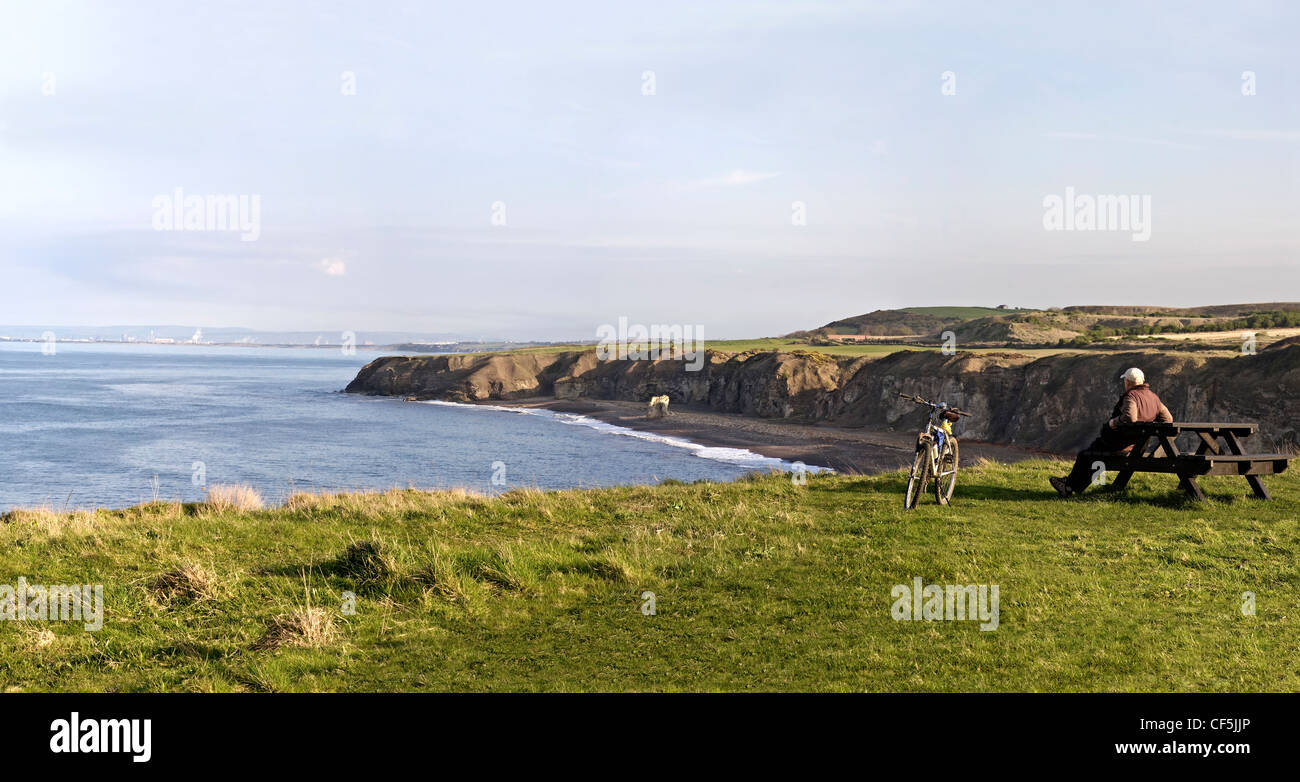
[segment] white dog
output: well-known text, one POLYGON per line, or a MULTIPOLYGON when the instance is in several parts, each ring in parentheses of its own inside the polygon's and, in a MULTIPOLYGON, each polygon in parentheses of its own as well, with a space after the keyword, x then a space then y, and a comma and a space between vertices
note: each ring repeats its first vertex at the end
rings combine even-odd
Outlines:
POLYGON ((669 400, 667 395, 653 396, 649 402, 647 413, 647 418, 661 418, 667 415, 669 400))

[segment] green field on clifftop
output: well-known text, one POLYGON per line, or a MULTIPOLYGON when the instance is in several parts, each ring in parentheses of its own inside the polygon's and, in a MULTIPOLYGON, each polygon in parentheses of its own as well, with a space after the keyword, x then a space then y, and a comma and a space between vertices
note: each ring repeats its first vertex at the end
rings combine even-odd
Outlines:
POLYGON ((1300 481, 1293 474, 1268 478, 1275 502, 1253 500, 1242 479, 1205 479, 1210 502, 1198 505, 1176 493, 1173 478, 1138 475, 1125 495, 1100 490, 1063 502, 1049 490, 1046 477, 1064 471, 1060 463, 1037 461, 1010 466, 987 464, 962 471, 954 506, 941 509, 930 499, 910 514, 900 509, 904 475, 810 477, 804 487, 779 474, 735 482, 548 492, 517 490, 495 498, 408 490, 366 495, 296 496, 283 508, 243 512, 159 503, 120 511, 10 513, 0 525, 0 567, 7 582, 104 584, 106 613, 98 633, 61 621, 0 621, 0 690, 271 690, 807 690, 866 691, 991 690, 1293 691, 1300 689, 1297 611, 1300 606, 1300 481), (1000 592, 999 627, 986 633, 971 621, 894 621, 891 589, 918 576, 927 584, 997 584, 1000 592), (1245 592, 1255 594, 1256 614, 1242 613, 1245 592), (655 593, 655 615, 643 614, 647 591, 655 593))
MULTIPOLYGON (((903 350, 941 350, 940 345, 921 346, 898 342, 858 344, 851 343, 822 345, 812 345, 800 340, 782 337, 750 339, 706 341, 704 349, 732 353, 753 351, 814 352, 851 357, 888 355, 903 350)), ((544 354, 595 349, 595 344, 568 344, 526 348, 499 352, 481 351, 466 355, 487 355, 544 354)), ((1085 352, 1079 348, 1035 348, 998 347, 994 348, 963 348, 963 352, 980 353, 1013 352, 1025 355, 1038 356, 1085 352)), ((1106 351, 1090 347, 1086 352, 1096 353, 1106 351)))

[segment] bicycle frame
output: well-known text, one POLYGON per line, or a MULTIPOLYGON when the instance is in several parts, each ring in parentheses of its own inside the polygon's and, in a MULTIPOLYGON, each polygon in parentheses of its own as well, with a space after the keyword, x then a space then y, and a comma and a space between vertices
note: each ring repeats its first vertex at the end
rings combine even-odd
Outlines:
POLYGON ((955 473, 956 469, 941 472, 940 458, 943 452, 945 443, 949 437, 956 441, 955 436, 948 434, 947 430, 942 426, 942 421, 936 425, 936 421, 948 407, 943 404, 936 405, 930 402, 931 410, 927 418, 925 429, 918 437, 918 444, 924 441, 927 445, 928 457, 931 469, 931 476, 936 480, 955 473))
POLYGON ((929 408, 924 428, 917 436, 916 456, 913 461, 904 500, 905 508, 913 508, 932 479, 937 502, 942 505, 947 505, 955 485, 958 462, 957 438, 952 434, 947 415, 967 416, 971 414, 956 409, 943 402, 931 402, 920 397, 898 394, 902 397, 929 408), (945 463, 945 457, 949 454, 952 458, 945 463))

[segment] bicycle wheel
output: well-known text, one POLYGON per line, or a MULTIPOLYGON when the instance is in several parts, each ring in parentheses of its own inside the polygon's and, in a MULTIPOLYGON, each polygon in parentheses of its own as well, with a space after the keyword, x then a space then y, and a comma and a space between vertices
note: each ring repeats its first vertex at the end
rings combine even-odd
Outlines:
POLYGON ((956 438, 948 437, 945 442, 944 450, 940 457, 938 475, 935 476, 935 492, 937 501, 941 505, 948 505, 954 493, 958 469, 958 444, 956 438))
POLYGON ((916 507, 920 496, 924 493, 930 474, 929 446, 924 444, 918 444, 908 481, 905 497, 904 509, 912 509, 916 507))

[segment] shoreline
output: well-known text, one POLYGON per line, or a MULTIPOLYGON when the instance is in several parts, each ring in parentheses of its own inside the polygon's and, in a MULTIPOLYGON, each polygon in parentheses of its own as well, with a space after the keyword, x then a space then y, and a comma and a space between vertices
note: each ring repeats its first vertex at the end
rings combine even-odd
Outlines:
MULTIPOLYGON (((582 415, 625 428, 678 438, 708 447, 741 448, 763 456, 820 467, 828 467, 842 474, 875 474, 910 468, 921 417, 917 415, 916 429, 901 431, 878 431, 821 424, 813 424, 670 406, 667 418, 651 419, 645 417, 645 405, 632 402, 586 399, 566 400, 544 397, 509 401, 473 403, 500 407, 543 408, 557 412, 582 415)), ((961 439, 962 461, 968 465, 981 458, 1010 464, 1032 459, 1060 458, 1060 454, 1012 446, 961 439)))

